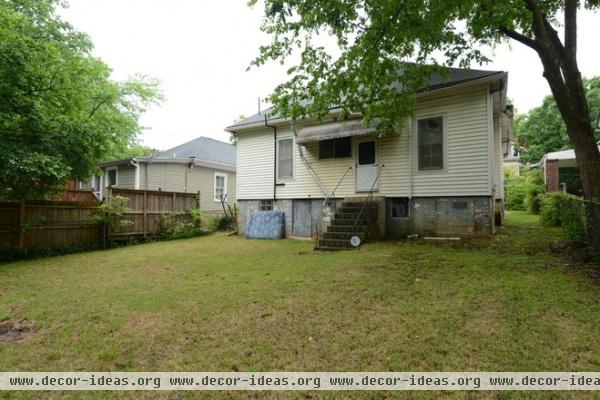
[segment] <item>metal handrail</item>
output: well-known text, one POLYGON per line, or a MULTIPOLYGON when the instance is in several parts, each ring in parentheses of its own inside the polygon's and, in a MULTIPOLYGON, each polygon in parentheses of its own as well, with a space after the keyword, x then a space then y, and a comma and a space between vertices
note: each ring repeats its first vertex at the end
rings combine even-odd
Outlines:
POLYGON ((377 175, 371 187, 371 188, 367 197, 367 201, 363 203, 363 204, 360 211, 358 216, 356 218, 353 226, 357 226, 357 224, 363 214, 365 206, 372 200, 375 186, 379 179, 381 174, 381 170, 386 166, 382 165, 381 169, 377 170, 377 175))
POLYGON ((352 166, 349 166, 345 173, 340 179, 332 192, 325 195, 325 197, 320 215, 320 219, 319 224, 316 229, 315 238, 316 236, 315 248, 318 247, 319 235, 319 227, 322 227, 323 224, 324 212, 328 202, 333 200, 334 212, 337 213, 337 207, 335 195, 335 191, 338 189, 342 182, 348 174, 351 169, 352 171, 352 166))

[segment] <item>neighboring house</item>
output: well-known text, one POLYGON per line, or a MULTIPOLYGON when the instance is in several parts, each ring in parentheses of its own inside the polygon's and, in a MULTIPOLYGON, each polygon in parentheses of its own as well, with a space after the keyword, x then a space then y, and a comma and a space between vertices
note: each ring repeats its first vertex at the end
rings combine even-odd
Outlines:
MULTIPOLYGON (((328 206, 323 213, 324 204, 334 204, 324 199, 335 198, 337 206, 343 198, 349 211, 371 194, 378 205, 378 228, 381 235, 396 236, 411 231, 424 234, 463 235, 494 232, 495 225, 502 222, 503 210, 503 143, 509 142, 511 129, 510 108, 506 104, 507 72, 451 69, 447 80, 437 76, 432 77, 429 87, 418 95, 413 117, 408 119, 403 129, 395 135, 382 136, 372 127, 365 127, 359 119, 336 122, 339 109, 332 109, 330 122, 297 121, 293 124, 287 119, 263 113, 245 119, 225 129, 238 137, 237 170, 237 198, 240 209, 240 230, 244 232, 250 213, 260 210, 279 210, 285 212, 285 229, 287 237, 312 237, 316 228, 327 224, 328 206)), ((333 215, 332 225, 339 225, 341 216, 333 215)))
MULTIPOLYGON (((571 194, 580 195, 583 191, 580 174, 578 169, 574 150, 570 149, 545 154, 537 165, 541 169, 547 192, 563 191, 571 194)), ((600 150, 600 141, 597 144, 600 150)))
POLYGON ((236 146, 205 137, 200 137, 191 141, 157 154, 151 157, 137 157, 104 162, 99 164, 102 173, 94 176, 90 182, 81 184, 81 188, 92 187, 99 198, 105 197, 109 186, 119 188, 169 191, 173 192, 192 193, 200 192, 201 208, 210 212, 222 212, 222 207, 219 197, 226 195, 227 203, 234 204, 236 197, 236 146))

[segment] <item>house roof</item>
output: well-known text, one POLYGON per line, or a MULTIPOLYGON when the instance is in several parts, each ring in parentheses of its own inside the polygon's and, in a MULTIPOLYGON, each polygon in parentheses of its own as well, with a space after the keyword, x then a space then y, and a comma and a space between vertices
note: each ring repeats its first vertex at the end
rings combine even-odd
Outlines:
POLYGON ((192 163, 196 165, 232 171, 236 171, 237 148, 233 145, 206 137, 200 137, 149 157, 134 157, 116 160, 111 160, 98 164, 99 167, 106 167, 134 163, 181 163, 188 164, 192 163))
MULTIPOLYGON (((565 150, 553 152, 552 152, 545 154, 542 160, 546 159, 549 160, 563 160, 576 159, 575 151, 572 149, 569 149, 565 150)), ((600 141, 597 144, 600 151, 600 141)))
POLYGON ((236 166, 236 157, 237 151, 236 147, 230 144, 202 136, 195 139, 159 153, 153 157, 155 161, 162 158, 181 159, 186 159, 193 158, 197 160, 221 164, 236 166))
MULTIPOLYGON (((454 86, 468 82, 489 77, 500 74, 504 74, 504 71, 495 71, 471 69, 453 68, 449 68, 447 77, 440 74, 432 74, 426 87, 420 92, 426 92, 454 86)), ((281 119, 281 116, 273 115, 273 106, 260 113, 256 114, 237 122, 233 125, 226 128, 226 131, 232 131, 239 128, 266 122, 264 120, 271 121, 281 119)), ((400 89, 402 85, 400 80, 392 86, 400 89)))
MULTIPOLYGON (((537 165, 542 165, 547 160, 570 161, 576 160, 575 150, 571 149, 553 152, 545 154, 537 165)), ((600 149, 600 141, 598 141, 597 144, 599 151, 600 149)))

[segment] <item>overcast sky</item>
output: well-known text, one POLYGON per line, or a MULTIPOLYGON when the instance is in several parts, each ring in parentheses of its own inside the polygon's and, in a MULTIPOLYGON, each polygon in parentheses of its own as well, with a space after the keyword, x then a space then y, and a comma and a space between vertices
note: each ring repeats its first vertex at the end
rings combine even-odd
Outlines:
MULTIPOLYGON (((249 8, 246 0, 200 1, 196 0, 69 0, 70 8, 61 12, 64 18, 78 29, 89 34, 95 45, 95 53, 113 68, 114 79, 122 80, 136 73, 141 73, 160 79, 166 100, 162 106, 148 111, 141 121, 148 128, 140 138, 143 144, 160 149, 167 149, 199 136, 205 136, 227 141, 229 135, 222 130, 241 115, 249 116, 257 112, 257 99, 267 97, 276 84, 286 79, 283 67, 274 64, 245 72, 249 63, 258 53, 258 45, 268 43, 268 38, 259 30, 262 14, 261 7, 249 8)), ((542 98, 550 92, 542 73, 540 61, 532 50, 517 43, 497 49, 492 55, 494 62, 482 68, 509 71, 509 96, 519 111, 525 111, 540 104, 542 98)), ((579 63, 584 77, 600 75, 600 66, 598 48, 600 15, 582 11, 580 15, 579 38, 579 63)))

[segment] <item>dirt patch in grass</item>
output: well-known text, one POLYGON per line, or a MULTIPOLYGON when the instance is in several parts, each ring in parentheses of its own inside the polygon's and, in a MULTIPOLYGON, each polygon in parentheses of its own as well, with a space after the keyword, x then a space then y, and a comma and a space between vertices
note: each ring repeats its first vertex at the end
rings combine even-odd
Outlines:
POLYGON ((0 322, 0 342, 13 342, 22 340, 35 334, 35 332, 32 327, 34 323, 23 318, 18 318, 20 319, 8 320, 0 322))

